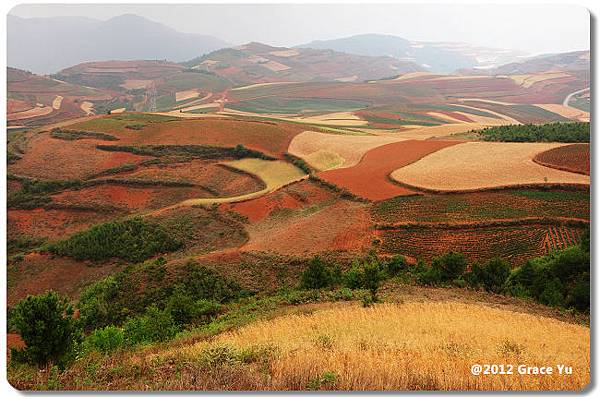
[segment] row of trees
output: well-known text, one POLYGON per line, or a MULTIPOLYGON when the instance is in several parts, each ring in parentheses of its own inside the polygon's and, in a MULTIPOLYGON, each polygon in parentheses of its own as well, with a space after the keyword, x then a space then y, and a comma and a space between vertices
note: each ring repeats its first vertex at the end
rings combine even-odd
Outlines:
POLYGON ((300 288, 309 289, 327 288, 340 285, 352 289, 362 288, 369 290, 374 302, 381 281, 399 275, 402 279, 426 285, 452 285, 460 287, 466 287, 535 300, 542 304, 585 312, 590 308, 590 266, 589 231, 587 229, 579 245, 553 252, 548 255, 530 260, 521 266, 512 269, 506 261, 500 258, 494 258, 482 264, 478 263, 469 264, 465 256, 459 253, 452 252, 433 258, 429 266, 420 260, 416 265, 408 266, 402 255, 382 261, 374 257, 355 263, 347 272, 342 272, 339 267, 330 267, 323 263, 319 258, 315 258, 301 276, 300 288))
POLYGON ((556 122, 539 125, 530 124, 520 125, 505 125, 489 127, 476 132, 486 141, 523 142, 590 142, 590 122, 572 122, 564 123, 556 122))

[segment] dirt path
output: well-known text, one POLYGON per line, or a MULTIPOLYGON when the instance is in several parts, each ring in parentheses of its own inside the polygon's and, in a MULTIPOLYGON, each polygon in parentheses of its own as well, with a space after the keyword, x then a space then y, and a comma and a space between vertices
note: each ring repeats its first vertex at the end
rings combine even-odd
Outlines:
POLYGON ((590 87, 588 87, 571 93, 567 96, 563 102, 563 106, 572 107, 568 105, 573 96, 578 95, 576 94, 582 93, 588 90, 590 90, 590 87))

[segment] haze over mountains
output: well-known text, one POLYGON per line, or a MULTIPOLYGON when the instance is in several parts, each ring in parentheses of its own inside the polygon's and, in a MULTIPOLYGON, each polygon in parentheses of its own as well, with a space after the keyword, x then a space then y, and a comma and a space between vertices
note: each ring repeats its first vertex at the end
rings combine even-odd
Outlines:
POLYGON ((230 45, 224 41, 208 35, 182 33, 164 25, 133 14, 126 14, 104 21, 80 17, 22 18, 8 14, 8 44, 7 53, 9 66, 27 70, 40 74, 54 73, 64 68, 88 61, 105 60, 163 59, 178 62, 188 60, 194 57, 230 45))
POLYGON ((527 54, 519 51, 478 47, 463 43, 435 42, 414 42, 396 36, 377 34, 364 34, 332 40, 319 40, 297 46, 303 48, 328 49, 360 55, 375 56, 390 56, 401 60, 415 62, 426 70, 435 73, 452 73, 458 69, 469 68, 487 68, 516 61, 527 54))
POLYGON ((305 81, 311 79, 310 62, 321 71, 318 79, 344 79, 348 81, 391 77, 409 71, 425 71, 433 73, 451 73, 459 71, 479 74, 483 71, 507 73, 505 69, 496 69, 502 65, 518 64, 527 59, 527 54, 520 51, 479 47, 463 43, 410 41, 397 36, 378 34, 364 34, 332 40, 317 40, 293 48, 299 54, 292 56, 268 55, 279 59, 272 60, 259 54, 283 52, 291 49, 256 43, 244 50, 213 36, 180 32, 170 27, 133 14, 126 14, 103 21, 82 17, 23 18, 8 15, 8 65, 40 74, 50 74, 84 62, 104 60, 165 60, 173 62, 189 61, 189 66, 208 69, 217 69, 220 75, 229 66, 241 67, 244 71, 228 70, 234 74, 259 73, 276 76, 266 81, 282 81, 285 76, 305 81), (304 63, 305 75, 297 75, 286 72, 288 65, 282 59, 296 64, 294 72, 298 70, 299 63, 304 63), (218 63, 198 65, 207 59, 207 54, 220 49, 227 49, 210 55, 218 63), (252 53, 239 59, 230 58, 233 54, 252 53), (323 67, 325 63, 333 68, 330 77, 323 67), (344 63, 347 70, 340 75, 340 68, 344 63), (364 73, 370 62, 373 71, 364 73), (354 67, 347 62, 359 63, 354 67), (365 57, 378 57, 371 60, 365 57), (201 61, 193 65, 194 60, 201 61))

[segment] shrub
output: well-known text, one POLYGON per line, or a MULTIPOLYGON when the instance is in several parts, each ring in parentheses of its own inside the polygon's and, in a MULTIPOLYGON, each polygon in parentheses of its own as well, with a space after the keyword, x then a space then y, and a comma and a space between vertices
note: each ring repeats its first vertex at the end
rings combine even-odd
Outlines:
POLYGON ((73 310, 65 298, 61 297, 54 290, 41 295, 30 296, 19 302, 11 311, 11 324, 21 336, 26 345, 23 350, 11 352, 16 360, 41 365, 49 363, 55 363, 62 366, 70 359, 74 348, 80 339, 81 334, 73 317, 73 310))
POLYGON ((139 130, 143 129, 146 125, 142 123, 135 123, 133 124, 129 124, 125 126, 125 128, 133 130, 139 130))
POLYGON ((170 313, 165 310, 160 310, 154 306, 150 306, 144 315, 132 318, 125 323, 123 329, 125 342, 130 345, 144 344, 146 343, 166 341, 174 337, 178 329, 170 313))
POLYGON ((371 297, 373 301, 377 301, 377 293, 380 286, 381 281, 385 280, 385 276, 381 269, 380 265, 377 261, 372 261, 365 264, 362 270, 361 278, 362 280, 362 287, 370 291, 371 297))
POLYGON ((467 266, 466 259, 463 254, 452 252, 450 252, 443 255, 436 257, 432 260, 431 268, 420 275, 419 280, 421 283, 428 284, 446 283, 462 276, 467 266))
POLYGON ((82 292, 79 300, 80 320, 86 329, 90 330, 112 324, 120 324, 128 318, 143 314, 149 306, 156 305, 160 310, 171 306, 176 314, 176 323, 181 324, 186 323, 194 316, 203 321, 211 310, 204 308, 202 313, 197 313, 197 306, 208 306, 201 301, 209 301, 215 308, 217 303, 223 303, 249 294, 236 283, 224 278, 217 273, 193 262, 187 263, 183 268, 169 273, 166 267, 166 262, 162 257, 139 264, 127 266, 123 271, 116 273, 85 288, 82 292), (178 296, 171 301, 174 294, 178 296), (176 301, 181 300, 181 305, 176 301))
POLYGON ((305 289, 319 289, 329 287, 333 284, 333 275, 331 271, 323 262, 319 257, 315 257, 310 263, 308 267, 301 273, 300 288, 305 289))
POLYGON ((193 297, 187 293, 182 285, 178 285, 169 299, 166 310, 170 313, 174 321, 178 326, 182 326, 193 323, 207 323, 221 311, 221 305, 213 301, 203 299, 195 301, 193 297))
POLYGON ((510 268, 507 262, 499 258, 493 258, 482 267, 478 277, 485 290, 489 292, 493 292, 497 293, 501 292, 510 273, 510 268))
POLYGON ((342 280, 343 284, 346 288, 353 289, 358 289, 362 287, 361 272, 360 264, 357 262, 355 262, 350 269, 343 274, 342 280))
POLYGON ((394 277, 398 275, 402 271, 406 270, 408 266, 405 257, 401 255, 397 255, 392 258, 384 263, 386 272, 389 277, 394 277))
POLYGON ((97 330, 96 330, 85 339, 86 347, 90 350, 94 350, 99 352, 106 353, 113 351, 121 347, 124 343, 124 331, 114 326, 108 326, 97 330))
POLYGON ((533 298, 541 303, 552 306, 573 307, 579 310, 584 311, 589 309, 589 287, 590 255, 580 246, 574 246, 563 250, 554 252, 549 255, 533 259, 513 270, 506 282, 505 287, 506 291, 512 295, 521 297, 525 296, 533 298))
POLYGON ((87 230, 74 234, 69 238, 49 245, 47 249, 52 253, 63 256, 70 256, 78 260, 88 259, 98 261, 113 258, 118 258, 133 262, 140 262, 158 253, 174 251, 181 247, 181 243, 170 236, 162 226, 144 220, 140 217, 108 222, 96 225, 87 230))

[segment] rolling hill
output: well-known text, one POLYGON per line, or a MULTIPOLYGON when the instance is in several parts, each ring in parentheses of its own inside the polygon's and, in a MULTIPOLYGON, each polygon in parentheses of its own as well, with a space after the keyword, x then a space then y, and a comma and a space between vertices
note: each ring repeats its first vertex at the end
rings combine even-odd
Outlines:
POLYGON ((552 71, 589 71, 590 65, 590 51, 576 51, 572 52, 555 54, 549 54, 528 58, 521 62, 510 63, 491 70, 490 73, 495 74, 509 74, 538 73, 552 71))
POLYGON ((88 61, 112 59, 117 60, 150 59, 165 59, 178 62, 227 46, 226 42, 208 35, 182 33, 163 25, 133 14, 126 14, 103 21, 79 17, 25 18, 9 15, 7 21, 8 42, 7 53, 9 66, 28 70, 40 74, 54 73, 63 68, 88 61))
POLYGON ((296 48, 274 47, 259 43, 253 42, 241 46, 218 50, 186 63, 192 69, 216 74, 229 79, 238 84, 292 81, 298 82, 305 81, 332 81, 349 82, 380 79, 394 76, 408 72, 421 71, 425 69, 413 62, 400 60, 387 56, 361 56, 330 50, 296 48))

